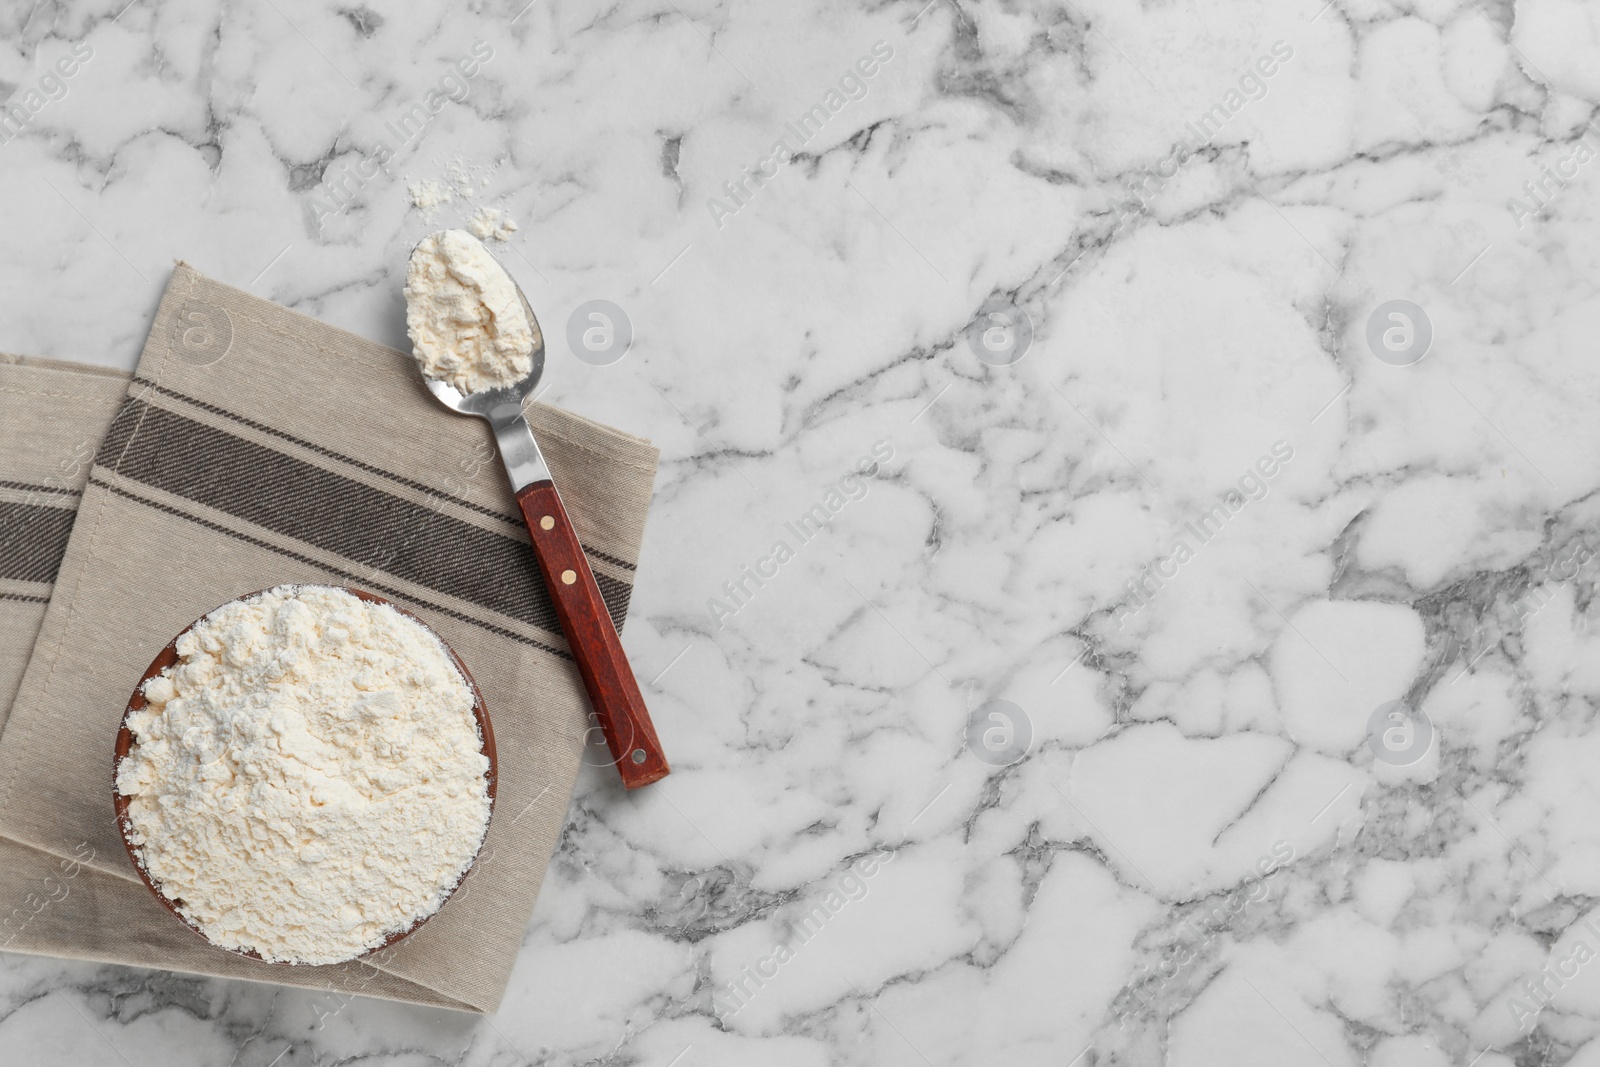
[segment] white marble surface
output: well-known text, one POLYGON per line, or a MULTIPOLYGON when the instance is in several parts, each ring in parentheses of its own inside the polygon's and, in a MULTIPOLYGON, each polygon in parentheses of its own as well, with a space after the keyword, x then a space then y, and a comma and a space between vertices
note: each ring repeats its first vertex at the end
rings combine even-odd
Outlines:
POLYGON ((494 205, 518 223, 508 257, 552 338, 548 399, 655 439, 665 454, 626 643, 648 690, 677 773, 632 798, 586 771, 502 1010, 492 1020, 151 972, 0 955, 0 1061, 22 1064, 931 1064, 1407 1065, 1600 1064, 1599 616, 1589 545, 1600 539, 1597 329, 1600 325, 1600 0, 1325 0, 796 3, 548 0, 349 8, 313 0, 17 2, 0 11, 0 91, 42 106, 0 151, 0 349, 131 367, 172 259, 367 336, 401 344, 403 254, 428 228, 406 184, 466 175, 473 192, 438 209, 438 226, 494 205), (619 363, 581 363, 563 340, 573 310, 600 298, 625 308, 636 337, 619 363), (439 85, 457 94, 335 211, 320 184, 364 163, 414 102, 439 85), (1368 319, 1391 299, 1422 307, 1433 337, 1420 363, 1381 361, 1367 342, 1368 319), (991 299, 1021 305, 1034 336, 1014 365, 981 363, 964 332, 991 299), (1375 757, 1368 717, 1405 698, 1433 724, 1427 747, 1375 757), (721 190, 786 136, 800 155, 736 205, 721 190), (1027 754, 1005 767, 1003 725, 980 708, 1009 700, 1027 754), (773 975, 735 1012, 726 989, 748 969, 773 975), (803 544, 786 526, 820 503, 830 527, 803 544), (723 590, 749 564, 778 572, 734 601, 723 590), (480 39, 494 49, 469 80, 443 81, 480 39), (787 127, 819 102, 826 119, 803 146, 787 127), (879 41, 873 76, 827 99, 879 41), (875 446, 891 455, 870 478, 847 478, 875 446), (93 54, 57 83, 52 65, 86 44, 93 54))

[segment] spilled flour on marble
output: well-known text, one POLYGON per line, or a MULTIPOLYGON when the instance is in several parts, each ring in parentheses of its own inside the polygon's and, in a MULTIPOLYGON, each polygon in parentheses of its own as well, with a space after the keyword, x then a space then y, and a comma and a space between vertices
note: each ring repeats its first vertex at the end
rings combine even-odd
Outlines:
POLYGON ((479 210, 468 223, 468 229, 481 240, 489 240, 506 241, 518 228, 517 223, 501 209, 492 207, 484 207, 479 210))
POLYGON ((215 610, 178 639, 178 662, 144 685, 145 707, 127 719, 136 744, 118 768, 117 790, 129 798, 128 821, 146 872, 178 910, 218 946, 257 953, 268 961, 327 964, 355 958, 436 911, 469 868, 486 833, 492 805, 471 688, 439 639, 420 623, 387 605, 368 603, 339 588, 282 586, 215 610))
POLYGON ((409 184, 407 188, 412 204, 426 220, 431 221, 441 205, 453 201, 453 196, 450 189, 431 179, 427 179, 409 184))

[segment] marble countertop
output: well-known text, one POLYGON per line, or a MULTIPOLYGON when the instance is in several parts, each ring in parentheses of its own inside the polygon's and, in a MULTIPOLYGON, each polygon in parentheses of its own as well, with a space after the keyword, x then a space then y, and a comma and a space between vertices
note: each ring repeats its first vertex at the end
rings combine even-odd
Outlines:
POLYGON ((1594 599, 1599 515, 1600 0, 1315 0, 810 3, 488 0, 450 5, 82 1, 14 4, 0 15, 0 350, 132 367, 172 261, 398 347, 404 253, 439 225, 493 226, 551 341, 547 400, 654 439, 664 456, 626 640, 677 770, 633 797, 585 770, 501 1012, 489 1019, 155 972, 0 954, 0 1062, 152 1065, 820 1064, 1289 1065, 1600 1065, 1600 604, 1594 599))

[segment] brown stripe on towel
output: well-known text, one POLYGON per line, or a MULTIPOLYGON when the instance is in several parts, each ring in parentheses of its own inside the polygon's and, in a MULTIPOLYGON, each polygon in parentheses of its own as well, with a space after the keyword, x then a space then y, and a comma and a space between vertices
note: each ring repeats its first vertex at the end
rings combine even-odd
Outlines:
POLYGON ((69 508, 0 501, 0 578, 49 584, 54 581, 64 554, 76 512, 69 508))
MULTIPOLYGON (((445 515, 424 506, 137 399, 130 399, 116 416, 95 463, 122 476, 231 515, 278 534, 310 544, 363 566, 375 567, 406 580, 470 602, 556 635, 562 632, 530 545, 445 515), (217 477, 221 470, 255 472, 253 480, 217 477)), ((632 586, 597 571, 595 577, 614 624, 624 619, 632 586)))
MULTIPOLYGON (((442 495, 434 488, 374 465, 366 463, 227 410, 135 376, 132 382, 151 392, 171 398, 324 456, 391 480, 436 498, 442 495)), ((453 503, 490 517, 517 522, 521 519, 455 496, 444 496, 453 503)), ((585 545, 585 554, 630 571, 637 570, 637 564, 585 545)), ((613 622, 617 621, 616 608, 611 608, 613 622)))
POLYGON ((16 481, 0 480, 0 488, 24 491, 34 493, 52 494, 66 498, 76 498, 81 496, 81 491, 76 489, 62 488, 57 486, 16 481))

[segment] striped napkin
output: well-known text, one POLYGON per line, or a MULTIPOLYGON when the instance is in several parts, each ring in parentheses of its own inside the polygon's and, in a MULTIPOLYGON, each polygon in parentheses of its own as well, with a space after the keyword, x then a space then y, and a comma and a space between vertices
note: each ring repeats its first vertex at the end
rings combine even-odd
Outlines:
MULTIPOLYGON (((0 356, 0 901, 22 902, 0 918, 0 949, 297 985, 479 1012, 495 1011, 506 987, 580 764, 589 707, 485 423, 442 410, 426 391, 411 358, 215 282, 178 264, 134 375, 45 361, 0 356), (114 736, 131 690, 154 655, 183 627, 228 599, 285 582, 348 585, 378 593, 415 612, 456 648, 484 693, 500 751, 497 809, 479 862, 454 898, 420 930, 373 958, 329 967, 268 965, 213 949, 170 916, 138 881, 124 851, 112 811, 111 761, 114 736)), ((543 404, 527 410, 617 626, 627 611, 658 456, 651 444, 543 404)))

